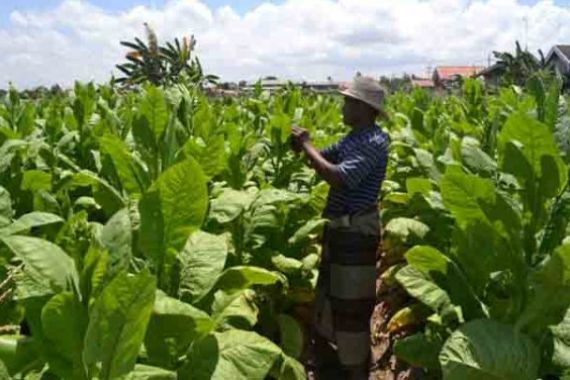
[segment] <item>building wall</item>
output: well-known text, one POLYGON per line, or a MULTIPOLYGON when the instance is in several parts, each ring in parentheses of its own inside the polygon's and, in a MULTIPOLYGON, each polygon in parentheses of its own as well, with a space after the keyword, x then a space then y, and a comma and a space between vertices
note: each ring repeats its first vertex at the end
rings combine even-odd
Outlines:
POLYGON ((563 61, 561 58, 556 55, 553 55, 551 59, 550 64, 561 74, 568 76, 570 72, 567 62, 563 61))

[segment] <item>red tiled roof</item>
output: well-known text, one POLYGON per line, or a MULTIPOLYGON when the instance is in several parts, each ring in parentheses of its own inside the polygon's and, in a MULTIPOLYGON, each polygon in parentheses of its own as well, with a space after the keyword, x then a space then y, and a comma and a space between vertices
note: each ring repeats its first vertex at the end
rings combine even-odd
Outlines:
POLYGON ((434 87, 434 83, 433 80, 429 79, 412 79, 411 82, 413 86, 425 88, 430 88, 434 87))
POLYGON ((476 74, 485 68, 481 66, 438 66, 435 70, 440 80, 448 80, 455 76, 469 77, 476 74))

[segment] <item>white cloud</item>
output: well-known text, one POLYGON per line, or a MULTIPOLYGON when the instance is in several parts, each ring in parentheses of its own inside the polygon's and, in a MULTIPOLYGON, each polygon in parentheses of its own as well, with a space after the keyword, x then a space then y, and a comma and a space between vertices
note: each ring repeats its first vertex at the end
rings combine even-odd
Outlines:
POLYGON ((532 51, 541 48, 546 52, 554 43, 570 43, 570 6, 558 6, 551 0, 542 1, 532 6, 523 5, 514 0, 337 0, 289 0, 279 5, 265 3, 240 16, 229 6, 212 10, 198 0, 170 0, 160 9, 138 6, 123 12, 110 12, 81 0, 63 0, 57 8, 41 11, 13 11, 6 26, 0 29, 0 88, 10 81, 21 87, 59 83, 69 86, 75 79, 104 81, 109 78, 116 64, 122 61, 125 51, 118 43, 144 34, 143 21, 153 26, 162 41, 192 34, 197 37, 199 56, 207 72, 218 74, 227 80, 251 79, 270 74, 288 78, 322 79, 330 76, 347 80, 357 71, 375 75, 408 72, 425 72, 426 66, 440 64, 484 64, 493 50, 512 50, 515 40, 525 40, 523 16, 528 18, 528 46, 532 51))

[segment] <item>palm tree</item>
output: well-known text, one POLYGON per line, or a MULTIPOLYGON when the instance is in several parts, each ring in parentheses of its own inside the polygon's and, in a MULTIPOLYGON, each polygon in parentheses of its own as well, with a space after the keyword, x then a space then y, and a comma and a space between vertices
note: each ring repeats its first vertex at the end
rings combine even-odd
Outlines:
POLYGON ((519 42, 517 40, 515 53, 513 54, 509 52, 493 52, 493 53, 498 62, 495 65, 495 69, 502 77, 504 84, 513 84, 521 86, 525 84, 526 80, 534 73, 546 67, 543 51, 538 51, 540 58, 538 58, 528 51, 522 49, 519 42))
POLYGON ((200 84, 217 81, 218 77, 211 75, 205 75, 198 58, 191 56, 197 42, 194 36, 183 38, 182 43, 177 37, 173 43, 167 42, 165 46, 159 46, 156 34, 148 24, 144 23, 147 36, 147 43, 135 37, 134 42, 124 41, 120 44, 131 49, 126 55, 127 62, 116 66, 125 76, 118 79, 114 82, 129 85, 141 84, 147 81, 155 85, 167 85, 178 82, 184 74, 191 83, 200 84))

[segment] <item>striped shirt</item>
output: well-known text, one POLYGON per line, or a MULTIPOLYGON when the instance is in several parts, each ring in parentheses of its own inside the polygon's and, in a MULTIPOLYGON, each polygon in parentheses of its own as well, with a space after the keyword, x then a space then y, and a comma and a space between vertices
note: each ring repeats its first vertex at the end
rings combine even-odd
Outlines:
POLYGON ((385 177, 388 158, 388 149, 390 142, 390 136, 378 127, 373 127, 351 132, 337 143, 330 146, 320 152, 326 160, 337 165, 344 186, 330 188, 324 213, 325 217, 336 217, 348 214, 353 215, 376 205, 382 182, 385 177))

